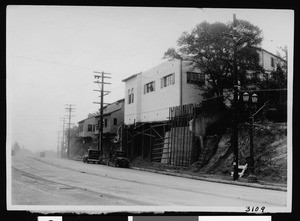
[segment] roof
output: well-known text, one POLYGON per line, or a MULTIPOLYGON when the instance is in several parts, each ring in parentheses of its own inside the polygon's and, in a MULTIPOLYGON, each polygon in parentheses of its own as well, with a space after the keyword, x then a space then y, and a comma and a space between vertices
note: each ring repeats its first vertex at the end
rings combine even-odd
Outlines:
MULTIPOLYGON (((100 116, 100 114, 96 115, 94 115, 90 117, 88 117, 78 122, 78 124, 83 122, 91 118, 95 118, 100 116)), ((107 106, 108 106, 115 103, 120 102, 125 102, 125 98, 121 98, 123 99, 120 99, 114 102, 103 107, 103 109, 107 108, 107 106)), ((115 112, 123 108, 119 108, 117 109, 107 113, 104 113, 103 116, 107 116, 110 115, 110 114, 115 112)))
MULTIPOLYGON (((122 109, 123 108, 118 108, 120 109, 117 109, 113 111, 107 113, 103 113, 103 116, 108 116, 115 112, 116 112, 122 109)), ((96 115, 93 117, 97 118, 100 117, 100 114, 96 115)))
POLYGON ((134 74, 122 80, 122 82, 125 82, 133 78, 142 73, 143 72, 138 72, 140 73, 134 74))
POLYGON ((79 123, 81 123, 91 118, 95 117, 95 115, 93 116, 91 116, 84 119, 78 122, 79 123))

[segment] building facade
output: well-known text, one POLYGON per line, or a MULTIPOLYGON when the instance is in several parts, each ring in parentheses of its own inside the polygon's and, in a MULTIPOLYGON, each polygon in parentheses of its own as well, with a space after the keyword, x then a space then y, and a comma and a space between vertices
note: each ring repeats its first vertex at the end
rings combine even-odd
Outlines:
MULTIPOLYGON (((118 127, 124 123, 124 103, 125 99, 121 99, 117 101, 108 105, 103 108, 103 134, 109 134, 114 136, 116 133, 118 127)), ((99 132, 98 123, 100 119, 100 115, 98 114, 99 115, 92 116, 83 120, 79 122, 78 121, 79 133, 79 137, 85 138, 96 139, 98 136, 99 132)))
POLYGON ((258 51, 260 58, 260 64, 264 69, 266 72, 270 72, 275 71, 278 66, 282 67, 286 66, 286 61, 278 56, 273 54, 272 53, 265 50, 265 49, 260 48, 256 51, 258 51))
MULTIPOLYGON (((109 133, 113 135, 115 135, 117 131, 118 127, 124 123, 124 105, 125 99, 121 99, 104 107, 103 112, 103 134, 107 134, 109 133)), ((98 116, 95 116, 96 126, 98 130, 98 123, 100 119, 100 115, 96 115, 98 116)), ((96 129, 95 134, 97 134, 100 132, 97 130, 96 129)))
POLYGON ((132 124, 140 122, 155 122, 168 120, 169 114, 169 107, 178 106, 191 103, 197 103, 201 102, 203 98, 197 85, 207 84, 205 77, 200 71, 192 68, 191 62, 178 59, 173 59, 167 61, 148 70, 131 76, 123 80, 125 83, 125 103, 124 120, 125 124, 132 124))

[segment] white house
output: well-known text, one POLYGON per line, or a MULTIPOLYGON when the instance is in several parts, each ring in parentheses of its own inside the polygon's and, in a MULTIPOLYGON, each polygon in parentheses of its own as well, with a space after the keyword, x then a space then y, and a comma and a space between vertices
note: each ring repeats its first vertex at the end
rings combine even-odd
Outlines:
POLYGON ((278 66, 283 67, 285 62, 286 65, 286 61, 278 56, 273 54, 273 53, 267 51, 267 50, 260 48, 258 48, 257 51, 259 53, 260 59, 260 65, 268 72, 275 71, 277 67, 278 66))
MULTIPOLYGON (((190 61, 185 61, 178 59, 171 59, 152 68, 146 71, 132 75, 122 81, 125 82, 125 97, 124 120, 124 124, 133 124, 139 122, 152 122, 168 120, 169 114, 169 107, 178 106, 193 103, 200 103, 203 99, 202 92, 197 85, 208 85, 207 77, 198 70, 191 68, 193 67, 190 61)), ((275 55, 261 48, 257 48, 260 58, 260 64, 265 70, 267 75, 269 75, 271 71, 276 70, 277 66, 283 67, 283 65, 286 61, 275 55)), ((262 73, 260 77, 262 79, 270 76, 266 76, 262 73)))
POLYGON ((196 84, 206 84, 205 75, 196 70, 193 70, 190 61, 183 61, 179 59, 171 59, 148 70, 131 76, 123 80, 125 83, 125 101, 124 120, 125 124, 131 124, 139 122, 151 122, 168 120, 169 114, 169 107, 177 106, 192 103, 198 103, 202 101, 201 92, 196 84))

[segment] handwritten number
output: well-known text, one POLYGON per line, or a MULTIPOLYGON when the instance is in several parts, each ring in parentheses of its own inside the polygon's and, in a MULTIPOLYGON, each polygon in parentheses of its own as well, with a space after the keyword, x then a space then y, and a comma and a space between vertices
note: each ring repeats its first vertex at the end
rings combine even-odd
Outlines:
POLYGON ((246 208, 245 212, 259 212, 261 210, 262 213, 264 213, 265 207, 264 206, 260 207, 254 207, 246 206, 246 208))

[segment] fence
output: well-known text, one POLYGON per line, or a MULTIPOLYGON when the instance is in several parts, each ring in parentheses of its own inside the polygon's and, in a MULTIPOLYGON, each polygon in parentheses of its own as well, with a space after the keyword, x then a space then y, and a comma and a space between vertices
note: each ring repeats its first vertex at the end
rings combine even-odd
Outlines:
MULTIPOLYGON (((169 120, 164 126, 164 130, 162 134, 158 138, 154 139, 153 147, 152 148, 151 161, 155 162, 159 162, 165 164, 171 164, 169 165, 188 167, 191 163, 191 156, 194 138, 192 130, 192 119, 194 118, 195 110, 195 104, 187 104, 189 105, 178 106, 169 108, 169 120), (166 132, 165 128, 169 129, 166 132)), ((158 126, 157 125, 151 127, 154 129, 158 126)))

